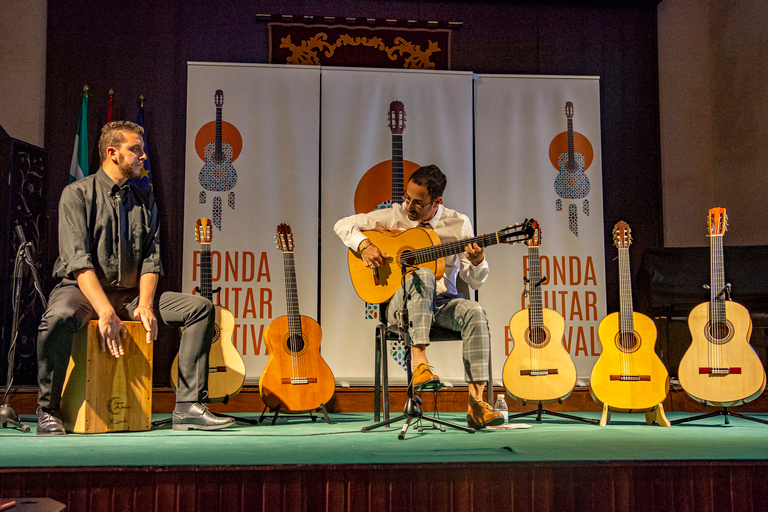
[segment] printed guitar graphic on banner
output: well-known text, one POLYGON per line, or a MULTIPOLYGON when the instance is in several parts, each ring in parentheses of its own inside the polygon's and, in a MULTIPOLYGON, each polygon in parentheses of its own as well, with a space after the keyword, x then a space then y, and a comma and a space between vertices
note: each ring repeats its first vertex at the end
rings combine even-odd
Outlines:
POLYGON ((404 191, 404 183, 420 165, 403 159, 403 133, 405 129, 406 114, 404 104, 399 101, 392 101, 388 111, 388 123, 392 136, 392 158, 378 163, 369 169, 359 181, 355 191, 354 200, 354 209, 356 214, 367 213, 375 209, 389 208, 393 203, 401 202, 404 191), (387 192, 391 190, 391 195, 387 192))
MULTIPOLYGON (((562 211, 564 207, 564 200, 582 199, 582 210, 585 215, 589 215, 589 202, 586 198, 590 191, 590 182, 585 172, 591 165, 594 154, 592 144, 584 135, 573 130, 574 107, 572 101, 567 101, 565 107, 565 112, 567 119, 567 131, 561 133, 554 137, 550 144, 549 151, 549 157, 552 164, 559 171, 554 184, 555 193, 559 196, 555 203, 556 211, 562 211)), ((569 230, 578 237, 578 206, 572 201, 568 206, 568 214, 569 230)))
MULTIPOLYGON (((199 174, 199 182, 204 190, 199 193, 199 204, 206 204, 208 199, 206 191, 215 192, 228 192, 227 201, 229 208, 235 210, 235 193, 232 189, 237 185, 237 173, 232 163, 239 155, 242 149, 242 137, 237 129, 229 123, 222 122, 222 109, 224 101, 223 91, 219 89, 215 93, 214 101, 216 108, 216 121, 208 123, 199 130, 195 140, 195 146, 197 154, 206 161, 199 174)), ((222 216, 223 212, 222 199, 217 193, 212 199, 212 222, 220 231, 222 228, 222 216)))

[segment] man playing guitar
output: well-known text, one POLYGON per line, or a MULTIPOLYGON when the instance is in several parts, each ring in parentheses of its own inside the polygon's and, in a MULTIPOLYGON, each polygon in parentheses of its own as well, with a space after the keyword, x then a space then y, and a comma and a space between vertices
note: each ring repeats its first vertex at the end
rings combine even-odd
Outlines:
MULTIPOLYGON (((488 376, 488 363, 490 355, 490 336, 486 313, 478 303, 458 295, 456 287, 457 274, 475 290, 487 279, 489 269, 482 247, 474 243, 466 245, 465 252, 445 257, 445 272, 438 281, 432 269, 418 268, 407 276, 406 287, 409 295, 408 310, 411 322, 410 333, 414 345, 411 352, 414 366, 413 387, 439 382, 439 377, 432 372, 425 353, 432 324, 461 332, 465 373, 469 391, 467 421, 469 426, 475 428, 503 424, 502 413, 495 413, 490 405, 481 399, 488 376)), ((436 165, 429 165, 415 170, 406 185, 402 203, 397 203, 389 208, 343 218, 336 223, 334 230, 348 248, 358 253, 366 266, 374 271, 382 266, 391 256, 382 251, 365 235, 364 230, 384 230, 400 232, 413 228, 424 227, 434 230, 442 243, 473 237, 471 222, 467 216, 443 206, 442 196, 447 182, 446 177, 436 165)), ((400 287, 392 298, 387 313, 389 323, 395 323, 395 313, 403 307, 403 291, 400 287)))

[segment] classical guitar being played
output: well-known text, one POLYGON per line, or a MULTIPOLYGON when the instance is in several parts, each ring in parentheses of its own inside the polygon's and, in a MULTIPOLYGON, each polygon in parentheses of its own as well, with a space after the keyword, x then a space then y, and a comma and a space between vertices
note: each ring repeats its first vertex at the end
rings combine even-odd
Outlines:
POLYGON ((445 266, 443 258, 464 252, 466 245, 475 243, 483 248, 500 243, 510 244, 522 242, 534 236, 533 219, 526 219, 523 223, 508 227, 500 231, 441 244, 438 235, 429 228, 420 227, 409 229, 398 234, 387 231, 371 230, 363 231, 367 238, 383 252, 393 256, 380 267, 373 269, 367 268, 357 251, 348 250, 348 265, 353 285, 360 298, 369 303, 379 304, 387 301, 394 295, 401 283, 402 266, 431 268, 438 280, 442 277, 445 266))
POLYGON ((541 274, 539 255, 539 248, 541 241, 541 232, 538 222, 533 222, 535 233, 528 243, 528 273, 527 278, 529 307, 518 312, 511 318, 509 326, 514 346, 507 359, 503 369, 503 384, 508 393, 516 400, 540 404, 561 401, 570 395, 576 384, 577 374, 574 363, 562 343, 565 325, 564 317, 554 310, 542 307, 541 274))
POLYGON ((592 370, 590 378, 590 389, 593 399, 604 408, 600 426, 606 425, 610 418, 610 412, 646 412, 646 422, 651 425, 655 421, 664 426, 671 426, 664 413, 662 404, 669 390, 669 377, 666 368, 655 352, 655 345, 657 332, 654 322, 647 316, 633 311, 629 249, 631 242, 631 232, 626 222, 621 221, 613 228, 613 240, 619 254, 619 273, 620 311, 609 315, 600 322, 598 333, 602 346, 602 352, 592 370))
POLYGON ((269 325, 264 334, 264 338, 269 352, 269 358, 259 380, 259 391, 264 404, 272 410, 278 410, 283 413, 300 413, 314 411, 322 408, 333 396, 335 389, 335 380, 331 370, 320 355, 320 347, 322 332, 318 323, 313 319, 300 314, 296 278, 294 255, 294 242, 290 226, 281 223, 277 229, 278 248, 283 252, 286 290, 287 315, 276 318, 269 325))
MULTIPOLYGON (((215 309, 215 332, 209 353, 208 399, 212 402, 222 402, 227 403, 230 398, 238 394, 242 388, 246 372, 243 358, 232 343, 232 335, 234 331, 235 323, 234 315, 228 309, 216 304, 215 309)), ((196 290, 201 296, 213 302, 211 258, 212 225, 209 219, 202 217, 196 223, 196 238, 200 245, 200 277, 199 286, 196 290)), ((175 391, 178 383, 178 353, 173 362, 171 370, 171 382, 175 391)))
POLYGON ((710 300, 695 307, 687 319, 693 341, 681 360, 678 373, 681 386, 691 397, 704 403, 721 407, 728 407, 747 403, 761 394, 766 387, 766 375, 761 361, 749 342, 752 329, 751 317, 747 309, 730 299, 730 285, 725 283, 723 249, 723 240, 727 225, 726 208, 711 208, 708 214, 708 235, 710 239, 710 300))

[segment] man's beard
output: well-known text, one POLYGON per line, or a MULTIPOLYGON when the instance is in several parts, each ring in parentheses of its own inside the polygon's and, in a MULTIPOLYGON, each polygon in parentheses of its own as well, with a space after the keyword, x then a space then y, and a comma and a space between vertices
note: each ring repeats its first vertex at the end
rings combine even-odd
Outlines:
POLYGON ((135 173, 132 166, 126 163, 125 158, 122 154, 118 154, 118 168, 120 171, 123 178, 127 180, 135 177, 135 173))

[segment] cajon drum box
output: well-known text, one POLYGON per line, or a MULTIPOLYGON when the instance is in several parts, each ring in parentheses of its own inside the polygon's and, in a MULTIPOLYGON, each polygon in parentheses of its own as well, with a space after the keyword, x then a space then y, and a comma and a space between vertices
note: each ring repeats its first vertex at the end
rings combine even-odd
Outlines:
POLYGON ((123 322, 128 336, 123 340, 124 355, 116 359, 108 350, 102 352, 97 321, 90 321, 86 327, 75 334, 61 402, 61 410, 64 427, 68 432, 83 433, 98 433, 122 431, 138 431, 149 430, 151 426, 152 396, 152 371, 153 343, 146 343, 146 332, 140 322, 123 322))

